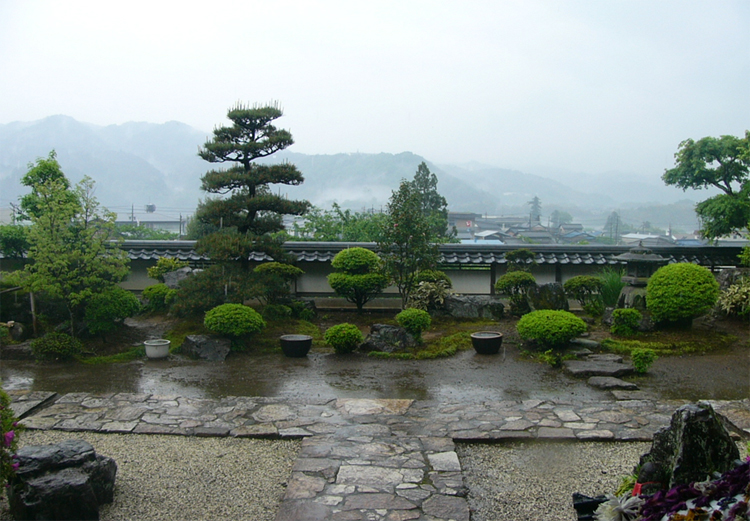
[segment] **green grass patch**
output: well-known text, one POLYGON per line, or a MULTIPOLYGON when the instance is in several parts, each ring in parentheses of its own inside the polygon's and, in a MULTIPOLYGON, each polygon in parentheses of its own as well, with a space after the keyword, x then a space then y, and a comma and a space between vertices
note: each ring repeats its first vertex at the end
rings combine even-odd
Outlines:
POLYGON ((391 353, 375 351, 368 353, 369 357, 381 359, 391 358, 392 359, 421 360, 443 358, 453 356, 459 351, 472 348, 470 332, 462 331, 427 342, 416 348, 411 352, 399 352, 391 353))
POLYGON ((702 354, 729 348, 737 341, 737 337, 727 334, 703 331, 677 332, 660 331, 660 332, 639 335, 638 339, 606 339, 601 342, 602 347, 608 351, 619 354, 630 355, 634 349, 652 349, 660 356, 702 354))
POLYGON ((85 358, 79 358, 79 361, 84 364, 91 365, 95 365, 115 363, 124 363, 133 361, 141 358, 145 356, 145 347, 141 345, 142 346, 135 346, 127 351, 112 355, 102 356, 97 356, 85 358))

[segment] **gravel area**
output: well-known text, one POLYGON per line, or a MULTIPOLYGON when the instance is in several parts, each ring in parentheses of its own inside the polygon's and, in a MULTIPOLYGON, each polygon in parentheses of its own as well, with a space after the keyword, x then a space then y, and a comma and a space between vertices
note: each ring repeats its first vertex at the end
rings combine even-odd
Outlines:
POLYGON ((506 519, 517 521, 576 521, 576 516, 572 504, 572 493, 577 492, 591 496, 614 492, 623 476, 630 474, 642 454, 650 450, 651 443, 571 442, 515 442, 503 444, 457 444, 457 452, 466 472, 466 484, 469 489, 469 503, 473 512, 472 521, 492 521, 506 519))
MULTIPOLYGON (((127 435, 48 431, 26 431, 21 434, 19 445, 40 445, 54 443, 67 439, 82 439, 92 444, 96 452, 114 458, 118 466, 114 503, 100 507, 101 521, 129 520, 201 520, 242 519, 264 521, 273 521, 284 493, 287 480, 300 446, 300 441, 259 440, 230 438, 207 438, 153 435, 127 435)), ((0 505, 0 520, 10 520, 7 501, 3 499, 0 505)))

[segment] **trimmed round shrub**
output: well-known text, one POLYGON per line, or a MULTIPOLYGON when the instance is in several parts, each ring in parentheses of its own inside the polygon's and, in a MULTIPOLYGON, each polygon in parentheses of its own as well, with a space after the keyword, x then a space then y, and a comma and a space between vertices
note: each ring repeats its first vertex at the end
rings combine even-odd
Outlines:
POLYGON ((341 251, 335 256, 331 262, 331 266, 336 270, 351 274, 364 274, 376 271, 380 268, 381 261, 378 255, 372 251, 361 247, 353 247, 341 251))
POLYGON ((610 329, 611 333, 620 336, 631 336, 636 334, 643 316, 639 310, 632 308, 623 308, 619 309, 615 309, 612 313, 612 325, 610 329))
POLYGON ((277 276, 289 281, 293 281, 305 273, 303 270, 295 266, 278 262, 267 262, 259 265, 254 268, 254 272, 269 274, 277 276))
POLYGON ((415 284, 418 285, 422 282, 435 283, 440 282, 444 282, 446 288, 452 288, 452 281, 443 271, 437 270, 428 269, 419 271, 417 275, 415 280, 415 284))
POLYGON ((144 288, 142 295, 148 302, 147 308, 154 311, 167 311, 174 300, 177 293, 177 290, 169 288, 166 284, 160 283, 144 288))
POLYGON ((364 341, 363 335, 356 325, 349 323, 343 323, 331 327, 325 332, 324 337, 325 341, 334 348, 336 352, 341 354, 350 353, 360 344, 364 341))
POLYGON ((689 263, 677 263, 661 267, 652 275, 647 284, 646 299, 647 308, 656 322, 689 322, 694 318, 707 312, 716 304, 720 291, 719 285, 710 271, 705 267, 689 263))
POLYGON ((429 328, 431 324, 431 318, 428 312, 419 309, 411 308, 407 308, 395 316, 396 320, 399 325, 405 329, 417 339, 421 339, 421 333, 429 328))
POLYGON ((601 278, 593 276, 580 275, 572 278, 564 283, 564 290, 568 296, 577 300, 582 307, 586 312, 595 316, 601 314, 599 310, 603 311, 603 306, 600 295, 603 285, 601 278))
POLYGON ((81 355, 83 351, 83 345, 79 340, 65 333, 54 332, 47 334, 40 338, 33 340, 30 345, 35 358, 40 361, 65 361, 73 359, 81 355))
POLYGON ((559 310, 539 310, 526 314, 518 320, 516 327, 519 334, 525 341, 532 341, 544 348, 559 348, 564 347, 573 339, 586 331, 586 325, 583 320, 570 312, 559 310))
POLYGON ((212 309, 207 312, 204 319, 204 326, 210 331, 215 333, 232 337, 238 337, 249 334, 259 332, 265 328, 266 324, 262 317, 253 309, 247 306, 240 304, 223 304, 212 309))
POLYGON ((114 286, 95 296, 86 304, 84 318, 89 332, 93 334, 106 333, 114 330, 123 320, 140 312, 141 304, 134 294, 118 286, 114 286))
POLYGON ((518 270, 516 271, 509 271, 500 277, 495 284, 495 289, 499 294, 509 295, 510 305, 510 313, 516 315, 524 315, 530 311, 530 306, 528 300, 527 292, 536 285, 536 281, 533 275, 526 271, 518 270))
POLYGON ((632 350, 631 354, 631 361, 636 372, 640 374, 646 373, 653 363, 658 357, 653 349, 647 348, 640 348, 632 350))

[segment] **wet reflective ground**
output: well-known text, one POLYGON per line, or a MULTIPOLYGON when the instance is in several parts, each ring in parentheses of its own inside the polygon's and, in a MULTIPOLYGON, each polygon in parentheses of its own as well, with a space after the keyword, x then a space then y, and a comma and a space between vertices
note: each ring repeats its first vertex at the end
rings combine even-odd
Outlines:
MULTIPOLYGON (((347 355, 313 353, 302 359, 285 358, 281 353, 264 355, 230 355, 226 362, 196 361, 174 356, 167 360, 146 360, 128 363, 91 366, 76 363, 60 364, 39 364, 29 361, 1 361, 0 374, 4 388, 66 392, 140 392, 214 398, 232 395, 259 396, 278 396, 298 399, 347 397, 366 398, 404 398, 450 402, 475 402, 505 400, 541 399, 586 401, 611 400, 611 394, 588 387, 585 380, 570 378, 560 370, 519 358, 515 345, 508 345, 505 355, 485 356, 467 350, 447 359, 415 361, 373 359, 359 354, 347 355)), ((746 347, 735 352, 695 357, 671 357, 658 360, 648 375, 633 379, 641 388, 666 398, 701 399, 742 399, 750 396, 750 355, 746 347)))

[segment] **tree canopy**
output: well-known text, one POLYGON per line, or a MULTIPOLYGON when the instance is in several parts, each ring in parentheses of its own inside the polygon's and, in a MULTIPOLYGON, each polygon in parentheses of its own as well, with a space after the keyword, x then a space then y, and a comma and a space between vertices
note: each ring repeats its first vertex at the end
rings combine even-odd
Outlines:
POLYGON ((747 229, 750 218, 750 131, 746 131, 744 138, 727 135, 718 138, 705 137, 697 141, 688 139, 680 143, 678 150, 675 154, 676 166, 665 171, 661 179, 668 185, 674 185, 684 190, 693 189, 717 188, 722 192, 697 204, 695 210, 702 224, 701 234, 708 238, 715 238, 735 232, 747 229))
POLYGON ((436 175, 430 171, 425 162, 421 162, 418 166, 417 170, 411 184, 419 196, 421 210, 423 214, 428 221, 432 234, 437 240, 449 238, 448 229, 448 212, 446 199, 437 190, 438 179, 436 175))
POLYGON ((30 291, 43 293, 63 301, 69 313, 71 333, 76 334, 75 323, 81 318, 87 304, 95 297, 123 280, 128 274, 128 259, 126 253, 110 242, 114 233, 115 214, 101 208, 94 195, 94 181, 86 177, 72 190, 53 154, 46 159, 39 159, 26 176, 34 196, 30 213, 32 223, 28 235, 29 246, 26 283, 30 291), (48 176, 35 176, 40 168, 56 174, 48 176))
POLYGON ((386 216, 384 213, 366 212, 354 212, 349 209, 343 210, 337 203, 333 203, 331 210, 325 210, 315 207, 305 215, 305 223, 294 225, 294 229, 301 240, 327 241, 334 242, 340 241, 349 242, 377 242, 382 228, 382 223, 386 216))
POLYGON ((404 180, 397 191, 393 192, 387 207, 387 216, 379 243, 380 255, 384 262, 386 273, 398 289, 402 302, 402 307, 406 306, 409 296, 415 286, 415 281, 420 270, 435 268, 438 260, 438 250, 435 243, 430 222, 422 211, 422 196, 413 183, 404 180))
POLYGON ((196 218, 219 228, 219 232, 208 234, 199 240, 198 250, 207 251, 215 260, 247 259, 246 253, 254 250, 265 251, 275 258, 282 255, 277 241, 272 241, 269 235, 283 230, 282 215, 303 215, 310 207, 309 201, 294 201, 273 193, 270 186, 274 184, 299 185, 305 180, 298 169, 289 162, 269 165, 254 163, 255 159, 264 158, 293 144, 292 136, 288 131, 276 128, 272 123, 284 114, 277 105, 257 105, 250 107, 238 104, 227 112, 227 118, 232 121, 232 125, 219 127, 214 130, 212 139, 208 140, 199 152, 200 157, 211 163, 232 163, 228 168, 208 171, 202 178, 202 190, 222 197, 209 198, 203 202, 196 213, 196 218))

